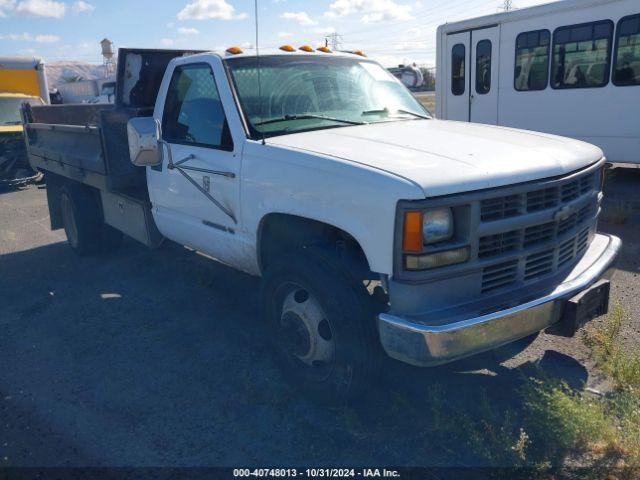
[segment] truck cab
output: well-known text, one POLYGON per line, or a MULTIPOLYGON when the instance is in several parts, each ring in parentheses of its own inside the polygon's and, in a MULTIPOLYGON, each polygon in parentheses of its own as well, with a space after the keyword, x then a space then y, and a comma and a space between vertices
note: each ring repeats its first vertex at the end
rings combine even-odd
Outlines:
POLYGON ((257 57, 236 47, 223 52, 120 51, 115 105, 26 108, 25 116, 31 162, 46 171, 52 228, 64 228, 73 249, 84 255, 111 247, 120 231, 154 248, 166 239, 195 249, 244 272, 261 277, 261 303, 269 333, 265 339, 290 377, 318 396, 335 399, 360 395, 375 375, 383 351, 395 359, 419 366, 433 366, 468 357, 537 335, 542 329, 570 336, 587 321, 607 311, 610 270, 620 247, 619 238, 597 232, 605 158, 599 148, 571 139, 499 127, 435 120, 391 73, 362 55, 287 45, 257 57))

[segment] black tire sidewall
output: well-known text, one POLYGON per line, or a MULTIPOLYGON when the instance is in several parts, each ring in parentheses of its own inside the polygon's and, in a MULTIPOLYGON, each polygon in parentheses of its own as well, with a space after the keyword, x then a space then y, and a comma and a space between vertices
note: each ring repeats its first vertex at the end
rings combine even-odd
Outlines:
POLYGON ((358 396, 377 371, 380 350, 376 332, 375 316, 365 288, 342 270, 338 262, 311 249, 306 249, 281 257, 265 273, 262 284, 261 299, 277 361, 292 380, 310 393, 322 399, 337 402, 358 396), (308 290, 320 303, 331 325, 335 347, 335 359, 331 372, 326 378, 320 379, 310 374, 310 367, 304 367, 300 361, 297 369, 291 355, 284 352, 277 338, 280 326, 281 299, 276 298, 282 284, 294 283, 308 290))
MULTIPOLYGON (((73 215, 77 232, 77 245, 69 244, 76 253, 81 256, 85 256, 99 252, 103 247, 101 227, 102 223, 99 207, 96 200, 91 191, 81 185, 66 185, 61 188, 61 202, 62 196, 66 196, 70 202, 72 215, 73 215)), ((68 225, 64 225, 66 232, 68 225)))

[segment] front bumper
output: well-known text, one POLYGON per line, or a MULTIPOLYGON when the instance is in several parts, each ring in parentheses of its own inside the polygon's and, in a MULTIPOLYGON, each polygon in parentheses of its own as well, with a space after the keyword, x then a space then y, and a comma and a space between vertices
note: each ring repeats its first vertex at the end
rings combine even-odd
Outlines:
POLYGON ((564 302, 590 286, 602 278, 610 278, 614 261, 621 247, 621 240, 614 236, 597 234, 582 259, 564 281, 549 292, 533 300, 527 301, 514 307, 445 324, 431 325, 421 322, 419 317, 406 317, 383 313, 378 316, 378 326, 381 342, 386 352, 393 358, 418 366, 432 366, 446 363, 496 348, 543 330, 561 319, 564 302))

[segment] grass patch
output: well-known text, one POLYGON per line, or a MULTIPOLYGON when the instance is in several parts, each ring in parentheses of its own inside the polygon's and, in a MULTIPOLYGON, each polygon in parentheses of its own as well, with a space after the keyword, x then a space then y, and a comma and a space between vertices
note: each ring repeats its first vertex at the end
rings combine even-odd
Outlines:
POLYGON ((628 353, 618 341, 619 334, 624 318, 624 312, 619 303, 615 303, 611 311, 604 320, 603 324, 597 326, 591 325, 584 331, 584 341, 591 349, 599 367, 613 378, 616 383, 616 387, 621 390, 629 389, 636 392, 640 391, 640 351, 628 353))
MULTIPOLYGON (((640 357, 624 351, 617 340, 624 317, 622 309, 615 304, 608 316, 589 327, 585 339, 597 363, 615 382, 614 390, 602 396, 571 388, 560 380, 547 374, 535 364, 526 364, 514 371, 505 369, 496 376, 480 380, 480 376, 461 377, 450 383, 436 383, 429 385, 418 399, 410 399, 397 392, 391 395, 387 412, 387 426, 377 427, 386 430, 369 434, 402 436, 411 445, 422 445, 425 452, 438 448, 457 465, 527 468, 526 475, 547 478, 554 475, 554 470, 565 465, 587 467, 578 477, 627 479, 634 478, 640 471, 622 467, 640 467, 640 357), (398 425, 398 417, 408 419, 405 425, 398 425), (508 380, 501 380, 502 375, 515 377, 508 380)), ((353 425, 353 420, 348 415, 344 420, 345 425, 353 425)), ((416 465, 422 458, 416 456, 416 465)))

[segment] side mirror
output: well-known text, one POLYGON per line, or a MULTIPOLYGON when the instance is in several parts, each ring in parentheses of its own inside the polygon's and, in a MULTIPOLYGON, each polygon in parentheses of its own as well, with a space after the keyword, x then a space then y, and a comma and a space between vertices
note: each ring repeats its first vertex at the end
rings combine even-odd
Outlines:
POLYGON ((159 133, 157 124, 153 117, 137 117, 129 120, 127 126, 130 159, 133 165, 138 166, 155 166, 160 164, 162 160, 158 148, 159 133))

